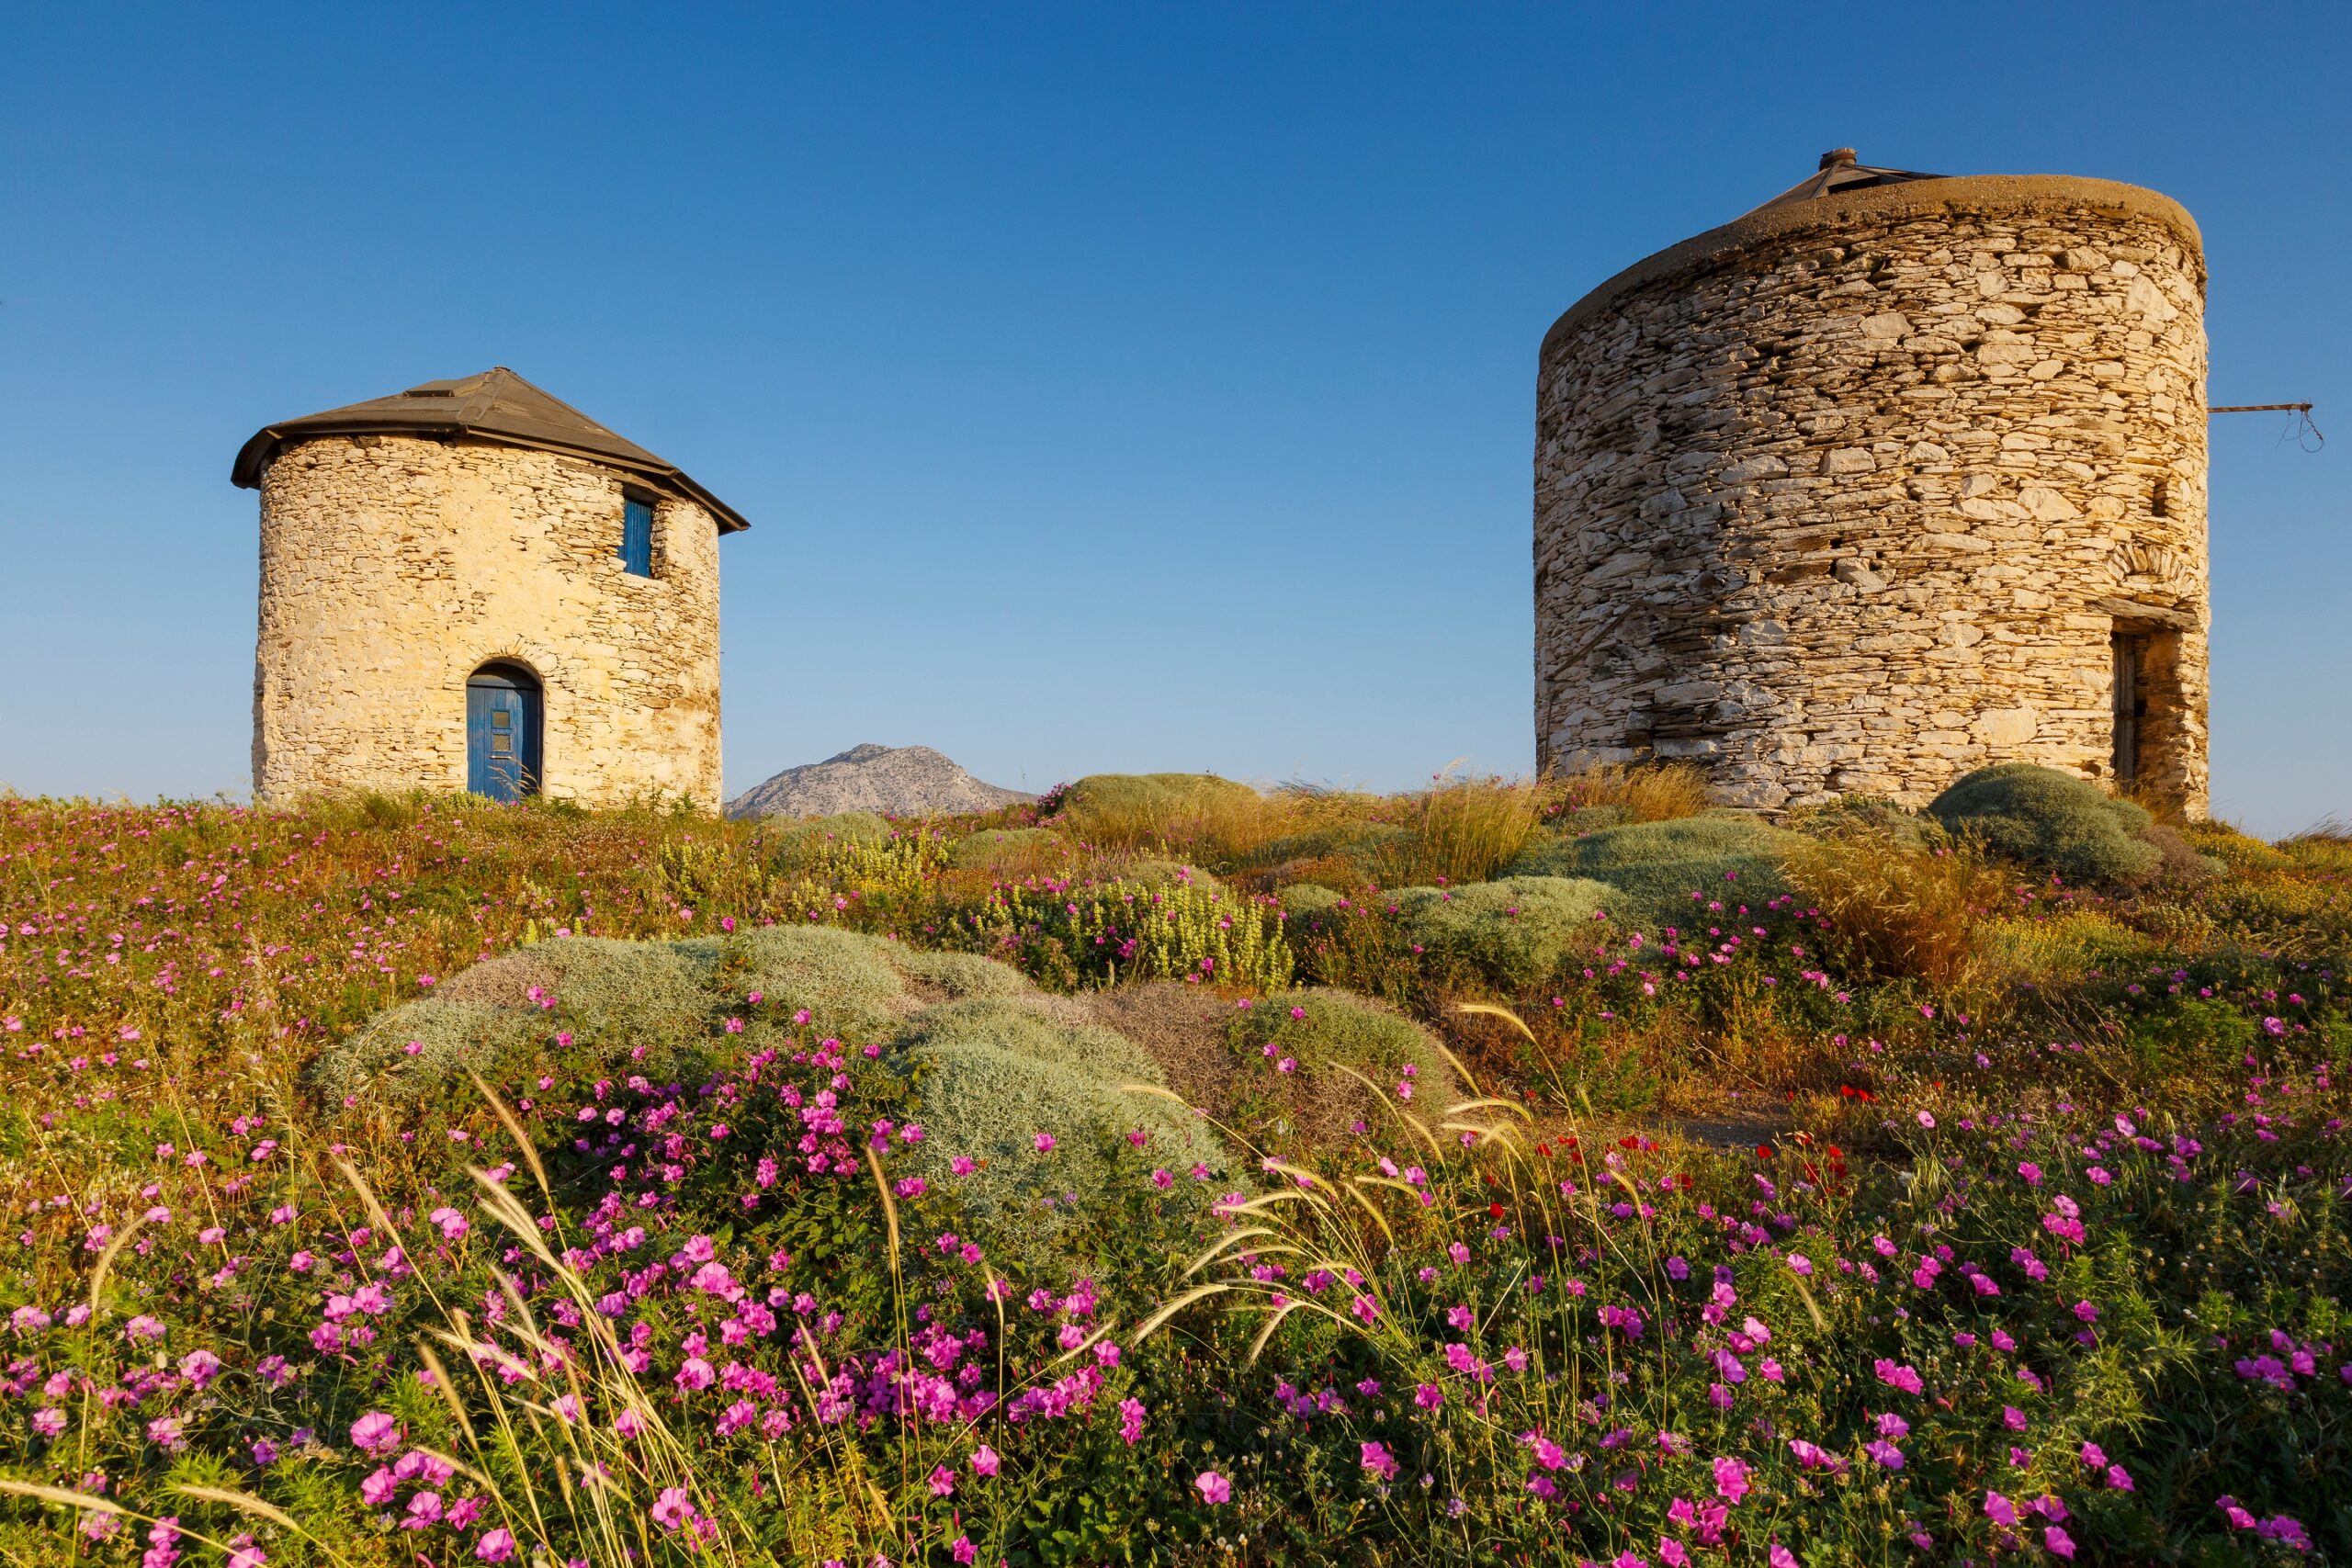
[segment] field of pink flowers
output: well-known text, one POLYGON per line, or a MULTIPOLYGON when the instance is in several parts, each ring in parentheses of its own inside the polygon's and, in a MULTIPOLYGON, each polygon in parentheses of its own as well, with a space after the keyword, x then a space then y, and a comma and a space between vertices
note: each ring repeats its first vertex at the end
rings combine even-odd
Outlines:
MULTIPOLYGON (((1883 961, 1800 893, 1701 896, 1686 928, 1595 919, 1549 964, 1427 940, 1378 886, 1306 899, 1244 844, 1222 854, 1224 915, 1183 892, 1132 914, 1137 851, 1081 839, 1020 872, 953 866, 942 846, 976 824, 908 825, 884 844, 809 858, 772 829, 689 817, 362 800, 293 812, 0 800, 0 1195, 16 1224, 0 1276, 0 1551, 21 1562, 226 1563, 1463 1563, 2266 1562, 2352 1556, 2352 1271, 2339 946, 2352 855, 2339 840, 2268 847, 2213 830, 2197 841, 2230 867, 2217 881, 2109 900, 2020 874, 1963 935, 1984 961, 1941 987, 1883 961), (1023 1246, 974 1201, 990 1168, 922 1111, 903 1039, 729 980, 730 942, 772 924, 836 926, 1008 960, 1057 991, 1167 976, 1235 1018, 1227 1168, 1182 1157, 1159 1126, 1022 1125, 989 1158, 1051 1194, 1067 1168, 1049 1247, 1023 1246), (598 1037, 563 986, 534 989, 531 1048, 419 1097, 322 1094, 313 1061, 390 1007, 431 996, 483 957, 587 936, 717 943, 717 990, 680 1051, 598 1037), (1412 1069, 1369 1077, 1347 1136, 1306 1138, 1290 1119, 1319 1015, 1261 1012, 1291 978, 1378 995, 1442 1031, 1463 1092, 1418 1094, 1412 1069)), ((1206 861, 1208 829, 1171 822, 1153 852, 1206 861)), ((1382 828, 1430 807, 1351 806, 1382 828)))

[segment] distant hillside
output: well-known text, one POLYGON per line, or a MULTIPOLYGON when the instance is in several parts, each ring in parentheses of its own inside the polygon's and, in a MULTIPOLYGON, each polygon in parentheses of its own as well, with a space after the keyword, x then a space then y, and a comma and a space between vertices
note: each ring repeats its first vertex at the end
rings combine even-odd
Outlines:
POLYGON ((786 769, 728 803, 727 815, 736 818, 830 816, 856 809, 894 816, 978 811, 1035 800, 1037 796, 982 783, 937 750, 922 746, 890 748, 865 742, 826 760, 786 769))

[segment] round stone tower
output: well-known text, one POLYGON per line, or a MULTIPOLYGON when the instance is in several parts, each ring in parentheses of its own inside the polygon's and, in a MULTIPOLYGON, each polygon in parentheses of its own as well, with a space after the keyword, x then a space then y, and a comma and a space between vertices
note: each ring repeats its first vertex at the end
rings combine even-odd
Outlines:
POLYGON ((2207 796, 2206 354, 2200 236, 2188 212, 2164 196, 2126 185, 2069 177, 1941 177, 1861 165, 1844 149, 1826 155, 1816 175, 1738 220, 1650 256, 1595 288, 1557 321, 1541 345, 1534 469, 1535 714, 1539 766, 1665 758, 1703 764, 1722 802, 1774 811, 1856 791, 1921 804, 1969 768, 2018 759, 2072 772, 2198 818, 2207 796))
POLYGON ((718 537, 747 523, 688 476, 503 367, 264 428, 237 455, 232 482, 261 491, 261 567, 252 772, 257 798, 271 804, 333 788, 470 790, 502 799, 537 793, 592 805, 684 796, 715 808, 721 798, 718 537))

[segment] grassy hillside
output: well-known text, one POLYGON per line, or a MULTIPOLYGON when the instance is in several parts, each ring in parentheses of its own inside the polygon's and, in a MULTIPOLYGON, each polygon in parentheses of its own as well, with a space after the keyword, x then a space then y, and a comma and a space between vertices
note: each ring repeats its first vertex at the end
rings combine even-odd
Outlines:
POLYGON ((1258 793, 1193 774, 1098 778, 985 818, 794 824, 365 796, 290 812, 0 799, 0 1191, 20 1225, 1 1271, 0 1551, 22 1562, 2251 1562, 2352 1553, 2346 1095, 2335 1083, 2352 942, 2352 840, 2322 833, 2272 846, 2213 827, 2166 827, 2041 776, 1979 776, 1922 815, 1852 801, 1776 828, 1711 812, 1687 774, 1617 771, 1536 787, 1472 781, 1403 797, 1258 793))

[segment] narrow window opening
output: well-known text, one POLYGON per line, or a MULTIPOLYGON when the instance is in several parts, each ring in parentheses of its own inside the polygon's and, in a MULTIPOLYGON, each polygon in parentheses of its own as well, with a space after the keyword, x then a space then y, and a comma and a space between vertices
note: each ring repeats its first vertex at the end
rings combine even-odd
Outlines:
POLYGON ((637 496, 627 496, 624 501, 624 526, 617 554, 625 570, 630 574, 649 578, 652 576, 652 538, 653 507, 650 501, 637 496))
POLYGON ((2159 479, 2153 483, 2151 504, 2151 516, 2157 518, 2165 518, 2170 515, 2169 507, 2170 489, 2169 480, 2159 479))

